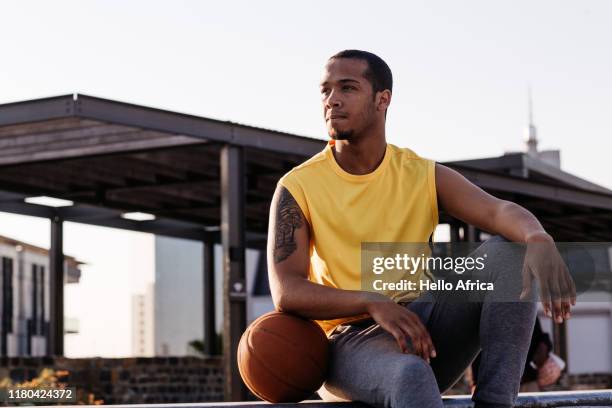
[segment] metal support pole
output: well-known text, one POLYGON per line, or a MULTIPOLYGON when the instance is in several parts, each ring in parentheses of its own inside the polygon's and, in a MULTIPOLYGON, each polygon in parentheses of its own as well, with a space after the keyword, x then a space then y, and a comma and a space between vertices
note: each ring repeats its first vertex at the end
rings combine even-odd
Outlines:
MULTIPOLYGON (((567 341, 567 326, 565 320, 563 323, 559 324, 552 322, 553 334, 553 352, 562 358, 567 363, 568 362, 567 341)), ((566 363, 566 368, 564 370, 566 373, 568 370, 568 366, 566 363)))
POLYGON ((450 240, 452 243, 456 243, 461 241, 459 230, 460 225, 457 221, 453 221, 449 224, 450 228, 450 240))
POLYGON ((239 374, 237 363, 237 350, 240 337, 246 328, 246 290, 245 267, 245 231, 244 208, 245 195, 244 184, 244 153, 241 147, 226 145, 221 149, 221 235, 223 250, 223 346, 225 384, 224 393, 226 401, 238 401, 247 399, 247 390, 239 374))
POLYGON ((483 241, 482 237, 483 231, 481 229, 475 228, 475 242, 481 242, 483 241))
POLYGON ((204 336, 203 341, 205 355, 212 355, 217 353, 216 346, 216 341, 215 302, 215 282, 214 259, 214 243, 211 239, 203 242, 203 306, 204 328, 203 332, 204 336))
POLYGON ((465 224, 464 226, 464 230, 466 234, 466 241, 470 243, 473 243, 478 241, 477 236, 477 231, 475 227, 471 225, 465 224))
POLYGON ((50 298, 50 312, 49 331, 47 339, 47 354, 50 356, 63 356, 64 352, 64 265, 63 242, 63 221, 60 217, 56 216, 51 219, 51 242, 49 254, 49 260, 50 298))

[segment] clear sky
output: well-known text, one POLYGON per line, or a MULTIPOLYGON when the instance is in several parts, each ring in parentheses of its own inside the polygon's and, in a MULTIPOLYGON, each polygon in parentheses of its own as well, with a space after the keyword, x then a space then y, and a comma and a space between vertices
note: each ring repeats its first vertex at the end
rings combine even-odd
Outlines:
MULTIPOLYGON (((512 1, 464 0, 387 2, 345 1, 65 1, 5 1, 0 2, 0 103, 76 92, 228 120, 320 138, 326 138, 317 84, 325 59, 341 49, 356 48, 373 51, 387 61, 394 73, 394 94, 388 117, 388 140, 439 161, 499 155, 508 150, 520 150, 527 117, 527 83, 533 87, 535 121, 542 149, 560 149, 563 169, 612 189, 609 160, 612 132, 612 25, 612 2, 605 0, 518 0, 512 1)), ((85 328, 67 343, 67 352, 76 355, 112 350, 119 355, 129 354, 129 293, 144 287, 142 281, 152 278, 152 261, 134 271, 120 271, 126 265, 141 265, 133 260, 151 253, 151 237, 93 227, 68 227, 66 252, 90 262, 80 287, 69 290, 66 314, 101 313, 85 301, 103 298, 86 281, 103 283, 102 274, 117 287, 116 303, 104 306, 116 317, 117 334, 104 332, 107 323, 85 328), (124 239, 131 244, 104 247, 104 251, 78 247, 77 242, 119 242, 124 239), (106 267, 109 253, 113 253, 114 265, 106 267), (104 241, 106 234, 124 237, 104 241)), ((19 237, 34 243, 49 242, 46 225, 12 216, 1 216, 0 234, 19 237)))

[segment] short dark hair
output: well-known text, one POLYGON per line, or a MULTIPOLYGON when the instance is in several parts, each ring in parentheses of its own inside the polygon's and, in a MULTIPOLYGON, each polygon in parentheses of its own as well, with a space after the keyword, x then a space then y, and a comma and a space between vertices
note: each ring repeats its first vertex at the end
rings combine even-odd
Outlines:
POLYGON ((387 89, 392 92, 393 80, 392 73, 386 62, 378 56, 370 52, 359 50, 343 50, 330 57, 329 60, 342 58, 363 60, 367 62, 368 67, 364 73, 364 77, 371 83, 374 93, 386 90, 387 89))

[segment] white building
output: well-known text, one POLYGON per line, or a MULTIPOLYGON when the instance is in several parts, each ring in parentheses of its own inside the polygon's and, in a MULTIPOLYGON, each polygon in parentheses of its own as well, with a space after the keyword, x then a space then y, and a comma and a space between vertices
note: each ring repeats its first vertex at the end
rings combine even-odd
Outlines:
POLYGON ((154 355, 154 286, 152 283, 147 286, 144 294, 137 294, 132 296, 132 352, 134 356, 147 356, 149 357, 154 355))
MULTIPOLYGON (((154 320, 155 334, 155 355, 184 355, 192 353, 189 343, 195 340, 203 340, 203 246, 200 242, 157 236, 155 240, 155 315, 154 320)), ((260 315, 274 309, 269 293, 265 253, 247 248, 246 254, 247 304, 247 323, 251 322, 260 315)), ((222 271, 221 267, 222 255, 221 246, 215 245, 215 276, 216 332, 221 332, 223 314, 222 309, 222 271)))
MULTIPOLYGON (((37 356, 46 355, 50 305, 49 256, 48 250, 5 237, 0 236, 0 342, 0 356, 37 356)), ((82 263, 71 257, 65 255, 64 268, 64 284, 78 284, 81 274, 79 267, 82 263)), ((65 318, 65 333, 78 333, 78 323, 77 319, 65 318)))

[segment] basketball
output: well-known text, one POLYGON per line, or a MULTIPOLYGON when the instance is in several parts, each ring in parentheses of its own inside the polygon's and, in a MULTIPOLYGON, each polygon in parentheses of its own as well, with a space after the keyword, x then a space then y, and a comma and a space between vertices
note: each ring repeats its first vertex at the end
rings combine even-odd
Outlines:
POLYGON ((309 397, 320 388, 326 378, 328 355, 328 340, 323 331, 315 322, 293 315, 281 312, 274 311, 263 315, 253 321, 242 335, 237 352, 239 371, 244 382, 255 395, 264 400, 272 403, 291 402, 299 402, 309 397))

